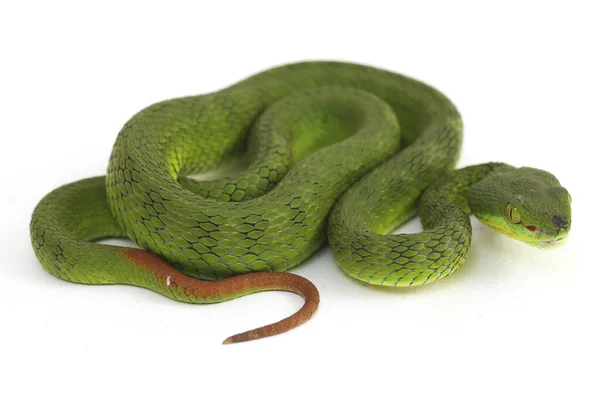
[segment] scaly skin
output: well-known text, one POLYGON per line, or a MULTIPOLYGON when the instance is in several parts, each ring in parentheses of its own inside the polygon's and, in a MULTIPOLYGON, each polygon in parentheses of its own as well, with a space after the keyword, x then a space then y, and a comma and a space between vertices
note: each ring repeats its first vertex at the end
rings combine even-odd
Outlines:
MULTIPOLYGON (((280 333, 306 321, 315 312, 320 298, 314 285, 298 275, 282 273, 305 259, 324 243, 327 233, 339 265, 353 277, 379 285, 419 285, 447 275, 462 264, 470 242, 467 197, 474 199, 472 209, 510 235, 511 230, 499 222, 495 205, 501 195, 491 200, 469 189, 507 167, 482 166, 438 180, 455 166, 462 141, 462 121, 455 107, 444 95, 429 86, 397 74, 365 66, 330 62, 314 62, 288 65, 266 71, 216 93, 165 101, 145 108, 128 121, 119 134, 110 159, 107 176, 85 180, 58 188, 41 200, 32 217, 31 236, 38 259, 49 272, 67 281, 96 284, 122 283, 146 287, 178 300, 196 303, 219 302, 267 289, 297 292, 307 300, 301 310, 281 322, 230 337, 225 343, 244 341, 280 333), (387 234, 414 214, 420 194, 434 182, 455 182, 449 189, 441 183, 432 185, 419 204, 426 232, 416 236, 396 236, 387 234), (214 181, 196 181, 188 175, 213 169, 242 158, 235 171, 214 181), (128 236, 145 250, 122 248, 94 243, 99 238, 128 236), (459 206, 447 201, 452 196, 459 206)), ((565 219, 571 217, 561 207, 555 207, 565 219)), ((551 231, 540 223, 540 232, 551 231)))
MULTIPOLYGON (((393 189, 378 196, 364 196, 379 185, 372 174, 366 176, 343 195, 334 207, 329 222, 329 242, 333 249, 337 263, 350 276, 373 285, 394 286, 411 286, 429 283, 444 277, 457 270, 464 263, 471 241, 472 230, 469 215, 473 214, 487 225, 511 237, 537 247, 552 247, 564 241, 570 229, 571 212, 570 207, 571 197, 554 176, 545 171, 531 168, 518 168, 500 163, 488 163, 468 167, 443 175, 427 187, 418 200, 417 207, 424 231, 416 234, 388 234, 398 226, 397 221, 384 227, 380 223, 379 216, 365 217, 361 210, 374 210, 385 207, 384 203, 398 191, 393 189), (520 221, 512 222, 505 217, 507 204, 513 204, 520 214, 520 221)), ((409 186, 404 177, 397 177, 391 180, 391 185, 402 187, 409 186)), ((394 157, 387 162, 392 171, 398 168, 394 157)), ((412 209, 408 206, 400 216, 408 218, 412 209)))

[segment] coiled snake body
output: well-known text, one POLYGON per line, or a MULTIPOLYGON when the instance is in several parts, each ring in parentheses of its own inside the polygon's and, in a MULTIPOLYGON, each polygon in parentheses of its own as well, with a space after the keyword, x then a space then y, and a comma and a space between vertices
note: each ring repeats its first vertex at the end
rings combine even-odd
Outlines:
POLYGON ((281 333, 307 320, 316 310, 320 298, 314 285, 302 277, 284 272, 303 261, 328 239, 340 267, 352 277, 377 285, 406 286, 428 283, 448 275, 463 264, 471 239, 470 212, 499 231, 536 245, 553 245, 565 237, 570 227, 570 196, 552 175, 543 171, 494 163, 471 167, 448 174, 458 159, 462 137, 462 121, 454 105, 436 89, 404 76, 366 66, 331 62, 307 62, 267 70, 219 92, 165 101, 145 108, 128 121, 119 134, 110 158, 107 176, 88 179, 58 188, 42 199, 32 215, 31 240, 39 260, 50 273, 67 281, 94 284, 122 283, 146 287, 183 302, 214 303, 269 289, 297 292, 307 300, 301 310, 283 321, 227 338, 226 344, 281 333), (392 231, 415 214, 418 208, 425 231, 419 234, 391 235, 392 231), (210 181, 198 181, 188 176, 221 167, 235 158, 240 160, 229 174, 210 181), (94 243, 97 239, 128 236, 144 250, 94 243))

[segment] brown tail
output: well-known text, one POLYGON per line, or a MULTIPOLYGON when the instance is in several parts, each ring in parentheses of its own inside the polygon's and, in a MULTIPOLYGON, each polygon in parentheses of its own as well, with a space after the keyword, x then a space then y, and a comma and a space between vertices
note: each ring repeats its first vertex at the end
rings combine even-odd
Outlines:
POLYGON ((234 335, 226 339, 223 344, 237 343, 261 338, 279 334, 295 328, 310 319, 312 315, 316 312, 320 299, 319 293, 316 287, 308 280, 300 276, 289 273, 265 272, 261 272, 232 277, 227 280, 233 280, 238 279, 246 281, 242 283, 242 287, 248 287, 259 288, 263 290, 276 290, 293 292, 303 297, 305 302, 301 309, 292 315, 282 320, 275 323, 234 335))
POLYGON ((317 288, 308 280, 295 274, 278 272, 260 272, 238 275, 218 281, 205 281, 193 278, 184 274, 170 265, 158 256, 144 250, 120 248, 114 250, 121 253, 132 263, 131 267, 135 269, 143 268, 148 279, 141 282, 127 282, 135 285, 147 287, 174 299, 191 303, 211 303, 220 302, 257 292, 268 291, 289 291, 302 296, 305 300, 303 307, 293 315, 278 322, 229 337, 222 343, 227 344, 253 340, 285 332, 305 322, 316 312, 319 302, 319 294, 317 288))

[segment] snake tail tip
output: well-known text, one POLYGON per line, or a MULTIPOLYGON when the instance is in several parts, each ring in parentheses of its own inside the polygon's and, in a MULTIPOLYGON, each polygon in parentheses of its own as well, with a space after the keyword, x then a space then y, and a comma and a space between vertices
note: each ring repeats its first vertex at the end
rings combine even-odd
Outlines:
POLYGON ((256 333, 254 332, 259 330, 253 330, 255 331, 250 331, 238 334, 236 334, 225 339, 222 343, 224 345, 244 342, 262 338, 263 337, 265 337, 265 335, 254 334, 256 333))

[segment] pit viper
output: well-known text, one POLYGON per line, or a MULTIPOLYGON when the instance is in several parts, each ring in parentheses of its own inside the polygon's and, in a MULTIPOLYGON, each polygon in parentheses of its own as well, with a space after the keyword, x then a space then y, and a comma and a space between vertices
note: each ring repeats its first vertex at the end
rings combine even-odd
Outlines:
POLYGON ((215 93, 161 101, 138 112, 122 128, 113 147, 106 176, 91 178, 60 187, 44 197, 33 211, 30 227, 33 248, 44 269, 63 280, 88 284, 128 284, 148 288, 174 299, 192 303, 217 303, 259 291, 276 290, 296 292, 306 300, 301 310, 279 322, 229 337, 224 343, 246 341, 284 332, 308 320, 318 307, 320 293, 309 280, 285 271, 299 264, 328 241, 340 268, 353 278, 375 285, 406 286, 426 284, 449 275, 464 263, 471 239, 470 213, 496 230, 538 247, 550 247, 562 241, 570 230, 570 194, 551 173, 532 168, 518 168, 500 163, 490 163, 454 170, 461 148, 463 127, 460 115, 453 103, 437 89, 409 77, 368 66, 337 62, 305 62, 268 69, 215 93), (395 229, 419 212, 424 231, 416 234, 392 234, 395 229), (125 248, 97 242, 109 237, 128 237, 138 244, 140 248, 125 248), (219 169, 221 174, 210 180, 197 179, 196 174, 219 169))

